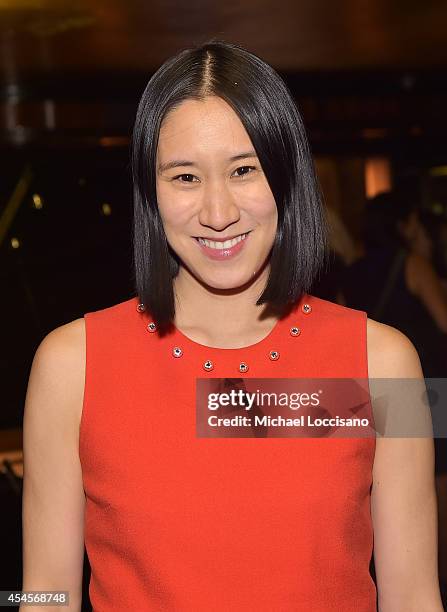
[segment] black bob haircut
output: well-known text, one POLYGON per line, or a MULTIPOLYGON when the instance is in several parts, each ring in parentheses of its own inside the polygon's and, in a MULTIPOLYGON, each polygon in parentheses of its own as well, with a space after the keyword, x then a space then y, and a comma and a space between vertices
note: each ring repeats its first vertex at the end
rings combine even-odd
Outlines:
POLYGON ((265 304, 282 309, 308 292, 324 264, 328 261, 328 235, 322 197, 302 119, 290 92, 283 80, 271 66, 254 54, 237 45, 212 38, 206 43, 183 50, 166 61, 151 77, 139 102, 132 135, 131 156, 134 198, 133 241, 134 263, 134 279, 137 296, 160 329, 172 324, 175 314, 174 290, 172 280, 178 274, 179 260, 167 241, 157 204, 156 189, 156 157, 160 126, 166 114, 188 99, 202 100, 207 96, 216 96, 227 102, 239 117, 251 140, 275 200, 278 213, 277 231, 270 255, 269 277, 257 305, 265 304))

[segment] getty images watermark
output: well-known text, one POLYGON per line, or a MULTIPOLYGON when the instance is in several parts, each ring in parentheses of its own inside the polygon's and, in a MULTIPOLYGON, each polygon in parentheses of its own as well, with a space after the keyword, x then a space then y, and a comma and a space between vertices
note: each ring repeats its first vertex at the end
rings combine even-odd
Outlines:
POLYGON ((430 437, 447 438, 447 378, 403 379, 385 378, 196 378, 196 436, 201 437, 332 437, 358 438, 373 437, 430 437))

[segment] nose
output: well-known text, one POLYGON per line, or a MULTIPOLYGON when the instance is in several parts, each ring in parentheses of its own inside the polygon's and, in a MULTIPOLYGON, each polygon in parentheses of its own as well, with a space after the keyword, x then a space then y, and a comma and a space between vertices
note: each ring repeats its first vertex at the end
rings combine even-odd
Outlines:
POLYGON ((201 225, 217 231, 223 230, 235 223, 240 219, 240 210, 232 195, 227 188, 218 181, 215 181, 208 184, 206 189, 203 192, 203 198, 198 218, 201 225))

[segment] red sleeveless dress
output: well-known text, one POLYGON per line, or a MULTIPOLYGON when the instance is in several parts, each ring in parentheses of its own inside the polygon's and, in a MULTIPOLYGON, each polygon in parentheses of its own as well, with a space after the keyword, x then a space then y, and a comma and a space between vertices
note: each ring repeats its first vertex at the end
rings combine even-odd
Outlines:
POLYGON ((210 348, 191 340, 178 330, 163 337, 149 330, 150 313, 138 311, 136 297, 104 309, 86 313, 86 376, 79 445, 85 495, 85 544, 91 567, 90 597, 94 612, 153 611, 186 612, 216 611, 289 612, 376 612, 376 588, 369 571, 373 542, 370 502, 375 438, 201 438, 196 436, 195 378, 218 377, 247 378, 350 377, 367 378, 366 313, 332 303, 306 294, 263 340, 242 349, 210 348), (211 372, 202 368, 207 359, 215 365, 211 372), (242 361, 250 366, 244 375, 238 368, 242 361), (182 349, 181 358, 172 355, 174 346, 182 349), (280 357, 272 362, 268 354, 278 350, 280 357), (296 336, 289 332, 294 325, 302 331, 296 336))

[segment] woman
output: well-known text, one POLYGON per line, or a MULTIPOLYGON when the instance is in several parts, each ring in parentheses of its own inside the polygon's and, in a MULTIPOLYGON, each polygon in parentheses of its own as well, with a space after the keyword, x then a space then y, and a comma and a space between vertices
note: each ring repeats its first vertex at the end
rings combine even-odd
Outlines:
POLYGON ((441 611, 436 564, 436 525, 432 439, 294 439, 200 438, 195 428, 196 379, 235 378, 368 376, 389 377, 422 377, 414 345, 399 331, 366 319, 364 314, 306 294, 324 258, 326 240, 321 203, 312 161, 300 115, 284 83, 270 65, 238 46, 215 40, 170 58, 151 78, 139 104, 133 138, 135 297, 57 328, 44 338, 35 355, 27 394, 24 430, 25 459, 24 510, 24 589, 69 589, 72 609, 79 611, 84 538, 92 570, 90 596, 95 612, 130 610, 284 610, 369 612, 376 609, 376 589, 368 570, 374 540, 379 610, 441 611))
POLYGON ((345 269, 342 278, 342 291, 347 305, 352 308, 366 311, 371 317, 400 330, 410 339, 417 350, 425 377, 444 377, 446 373, 446 360, 447 305, 440 280, 430 260, 433 246, 428 233, 421 221, 416 202, 400 189, 395 191, 383 192, 368 202, 366 216, 365 247, 361 257, 345 269))

